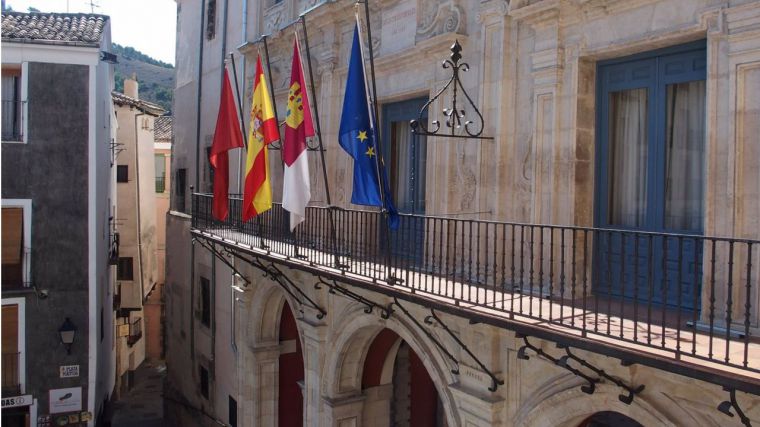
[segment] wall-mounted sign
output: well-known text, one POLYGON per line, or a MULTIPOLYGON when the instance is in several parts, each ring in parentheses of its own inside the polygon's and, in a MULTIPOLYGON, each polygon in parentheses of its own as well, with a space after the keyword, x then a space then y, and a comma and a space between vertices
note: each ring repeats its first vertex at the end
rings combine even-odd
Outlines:
POLYGON ((82 387, 73 387, 75 388, 54 389, 49 391, 49 412, 52 414, 70 412, 81 411, 82 407, 82 387))
POLYGON ((60 378, 74 378, 79 377, 80 373, 80 369, 79 365, 65 365, 59 367, 60 378))
POLYGON ((119 325, 117 327, 117 336, 120 337, 128 337, 130 334, 130 326, 127 322, 127 324, 119 325))
POLYGON ((23 396, 7 397, 2 397, 2 409, 8 408, 24 406, 30 406, 33 402, 33 395, 21 395, 23 396))

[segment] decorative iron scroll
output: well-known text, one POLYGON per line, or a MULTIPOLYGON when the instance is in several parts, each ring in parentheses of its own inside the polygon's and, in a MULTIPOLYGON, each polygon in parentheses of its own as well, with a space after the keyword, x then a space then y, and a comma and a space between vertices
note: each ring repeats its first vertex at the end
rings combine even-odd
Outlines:
POLYGON ((459 338, 450 329, 436 314, 434 309, 430 308, 431 314, 424 319, 425 324, 432 325, 437 324, 444 328, 444 329, 455 342, 469 355, 492 380, 492 385, 487 389, 492 392, 495 392, 498 386, 504 384, 504 381, 497 378, 495 374, 485 366, 459 338))
POLYGON ((736 397, 736 389, 724 387, 724 390, 729 392, 729 401, 724 401, 718 406, 718 410, 723 413, 731 417, 735 417, 733 413, 731 413, 731 407, 735 410, 741 421, 743 425, 747 427, 751 427, 751 421, 741 409, 738 404, 736 397))
POLYGON ((451 47, 450 59, 443 60, 442 66, 445 70, 451 68, 452 76, 440 91, 422 107, 417 119, 410 122, 411 130, 413 134, 428 136, 437 136, 453 138, 484 139, 492 140, 494 137, 481 136, 485 127, 482 115, 463 86, 460 79, 460 73, 469 71, 469 65, 465 62, 460 63, 462 47, 456 40, 451 47), (441 111, 446 117, 445 126, 449 129, 448 132, 441 129, 440 121, 436 120, 432 122, 432 129, 428 129, 423 118, 425 112, 450 86, 452 91, 452 103, 450 108, 445 108, 441 111), (477 116, 477 123, 470 120, 465 120, 465 110, 457 106, 457 95, 460 90, 477 116), (456 134, 456 130, 463 128, 463 134, 456 134), (473 124, 477 125, 476 129, 470 128, 473 124))

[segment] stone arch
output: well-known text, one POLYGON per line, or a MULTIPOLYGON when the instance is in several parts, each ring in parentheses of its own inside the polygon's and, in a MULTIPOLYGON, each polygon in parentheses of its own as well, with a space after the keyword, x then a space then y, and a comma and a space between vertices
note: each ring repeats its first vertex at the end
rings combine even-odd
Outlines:
POLYGON ((566 376, 558 381, 558 386, 555 390, 560 389, 549 396, 533 396, 526 399, 516 415, 514 426, 519 427, 548 426, 565 427, 576 427, 585 420, 598 412, 609 411, 617 412, 630 418, 645 426, 672 426, 681 425, 686 420, 692 420, 687 425, 702 425, 697 420, 687 414, 678 423, 652 405, 641 395, 637 396, 630 405, 623 404, 618 398, 621 390, 613 385, 605 384, 598 384, 595 392, 590 395, 583 392, 580 388, 583 382, 578 381, 572 376, 566 376))
MULTIPOLYGON (((247 339, 250 346, 257 346, 276 343, 278 340, 281 314, 286 301, 293 312, 293 314, 298 320, 299 316, 298 303, 283 291, 276 285, 262 280, 256 287, 249 299, 250 303, 247 309, 248 314, 247 339)), ((300 331, 299 332, 299 338, 302 338, 300 331)))
POLYGON ((364 314, 364 307, 355 303, 353 308, 347 311, 340 317, 341 321, 335 325, 335 335, 327 355, 321 381, 326 398, 333 400, 359 395, 362 390, 362 372, 369 347, 375 337, 384 327, 396 333, 420 358, 425 368, 432 379, 443 406, 448 425, 459 425, 459 414, 452 394, 448 386, 457 380, 450 370, 447 358, 431 343, 417 331, 416 327, 395 315, 384 321, 374 315, 364 314))

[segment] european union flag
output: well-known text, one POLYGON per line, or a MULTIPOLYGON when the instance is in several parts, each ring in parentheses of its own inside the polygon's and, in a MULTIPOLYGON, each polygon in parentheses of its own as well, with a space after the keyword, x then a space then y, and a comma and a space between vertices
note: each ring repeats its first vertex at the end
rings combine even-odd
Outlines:
POLYGON ((378 174, 377 151, 378 144, 373 126, 375 120, 370 120, 370 113, 366 89, 363 62, 358 32, 358 27, 355 27, 352 49, 349 64, 346 88, 339 132, 339 141, 344 150, 354 159, 354 172, 353 189, 351 203, 361 205, 382 206, 382 201, 378 179, 378 175, 382 181, 385 196, 386 208, 389 213, 390 225, 393 229, 398 227, 399 218, 390 193, 390 188, 385 167, 381 166, 378 174))

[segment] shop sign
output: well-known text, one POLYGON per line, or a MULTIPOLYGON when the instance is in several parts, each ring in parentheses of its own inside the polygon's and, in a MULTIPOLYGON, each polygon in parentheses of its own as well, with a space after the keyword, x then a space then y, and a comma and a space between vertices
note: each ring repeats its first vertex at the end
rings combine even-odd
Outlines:
POLYGON ((82 411, 82 387, 76 387, 74 388, 54 389, 49 391, 49 413, 54 414, 68 412, 82 411))
POLYGON ((79 365, 65 365, 59 367, 60 378, 74 378, 79 377, 80 373, 79 365))
POLYGON ((2 409, 8 408, 24 406, 30 406, 33 402, 33 395, 21 395, 23 396, 7 397, 2 397, 2 409))

